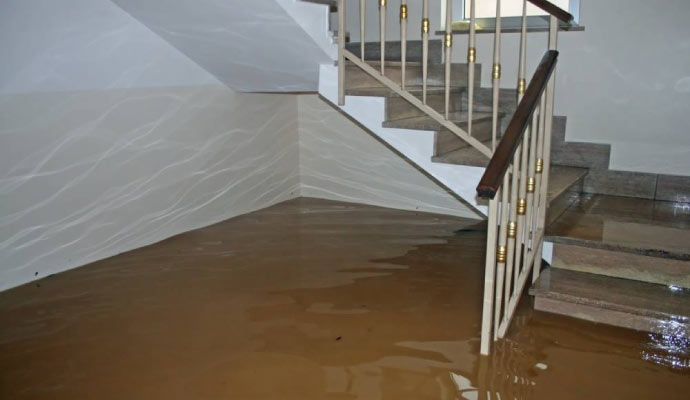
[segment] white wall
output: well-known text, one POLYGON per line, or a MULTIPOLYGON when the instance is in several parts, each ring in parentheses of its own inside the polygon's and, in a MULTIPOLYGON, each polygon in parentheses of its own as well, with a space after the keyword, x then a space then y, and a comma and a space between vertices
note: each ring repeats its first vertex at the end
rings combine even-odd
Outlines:
MULTIPOLYGON (((583 32, 560 33, 559 49, 562 53, 559 62, 556 113, 568 117, 567 140, 612 143, 611 169, 682 175, 690 175, 690 55, 690 25, 686 22, 690 11, 690 2, 683 0, 670 0, 659 2, 621 0, 594 1, 582 0, 580 21, 587 29, 583 32)), ((502 53, 503 87, 516 86, 519 34, 503 34, 502 53)), ((546 34, 531 34, 528 45, 531 73, 545 51, 546 34)), ((478 35, 478 61, 484 65, 485 72, 490 69, 494 35, 478 35)), ((412 6, 410 10, 410 38, 419 39, 419 32, 415 25, 421 17, 419 7, 412 6)), ((358 40, 358 6, 352 4, 348 27, 358 40)), ((368 40, 378 40, 375 5, 370 11, 368 40)), ((395 11, 389 10, 392 19, 387 35, 397 37, 399 30, 395 11)), ((429 12, 433 30, 440 17, 440 8, 429 12)), ((465 62, 465 50, 454 50, 454 62, 465 62)), ((454 43, 460 49, 465 49, 466 36, 456 36, 454 43)), ((483 73, 483 86, 490 86, 490 75, 483 73)))
POLYGON ((0 54, 4 54, 0 78, 0 290, 154 242, 190 229, 201 227, 299 195, 297 104, 296 96, 235 93, 107 0, 8 0, 0 4, 0 54))
POLYGON ((301 95, 299 100, 300 174, 303 196, 362 203, 402 209, 448 214, 471 218, 479 218, 477 214, 470 209, 400 157, 370 134, 315 95, 301 95))

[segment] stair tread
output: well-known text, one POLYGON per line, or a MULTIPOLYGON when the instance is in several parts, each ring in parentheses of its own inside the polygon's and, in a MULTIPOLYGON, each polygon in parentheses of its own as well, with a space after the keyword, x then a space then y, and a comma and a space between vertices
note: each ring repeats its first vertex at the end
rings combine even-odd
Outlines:
POLYGON ((649 256, 690 261, 690 208, 687 203, 678 203, 616 196, 584 194, 547 228, 546 240, 554 242, 615 251, 620 251, 649 256))
MULTIPOLYGON (((585 177, 588 171, 587 169, 575 167, 552 165, 550 172, 550 178, 547 196, 549 203, 566 193, 573 186, 585 177)), ((472 147, 465 147, 442 155, 434 156, 431 161, 451 164, 484 167, 488 165, 489 159, 478 151, 472 147)), ((487 147, 491 147, 491 140, 483 142, 487 147)))
MULTIPOLYGON (((386 87, 361 87, 359 88, 349 88, 345 89, 346 95, 357 96, 388 97, 400 97, 400 95, 386 87)), ((441 86, 427 86, 427 95, 441 94, 445 94, 445 87, 441 86)), ((423 90, 421 86, 412 86, 408 85, 404 89, 417 97, 421 97, 422 90, 423 90)), ((451 93, 461 93, 466 90, 466 86, 453 86, 449 89, 451 93)))
POLYGON ((551 167, 549 184, 547 198, 551 201, 566 193, 572 187, 583 179, 588 174, 588 169, 584 168, 554 165, 553 165, 551 167))
MULTIPOLYGON (((393 128, 427 130, 438 130, 443 126, 437 121, 429 116, 423 115, 425 116, 420 116, 390 120, 383 123, 383 127, 393 128)), ((449 120, 457 124, 467 123, 469 115, 466 111, 454 111, 449 113, 449 120)), ((478 121, 493 117, 491 113, 474 112, 472 116, 472 121, 478 121)))
POLYGON ((615 311, 658 319, 679 321, 684 320, 686 324, 690 323, 690 290, 643 282, 587 273, 554 268, 546 268, 529 291, 530 295, 603 309, 615 311))

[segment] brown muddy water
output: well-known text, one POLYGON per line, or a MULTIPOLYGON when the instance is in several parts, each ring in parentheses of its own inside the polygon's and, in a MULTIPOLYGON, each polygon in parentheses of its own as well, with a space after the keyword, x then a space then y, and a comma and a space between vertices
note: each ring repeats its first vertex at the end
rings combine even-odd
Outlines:
POLYGON ((478 356, 483 269, 484 235, 471 220, 312 199, 298 199, 178 236, 169 240, 0 293, 0 399, 289 399, 690 399, 689 343, 680 338, 661 337, 532 311, 528 297, 524 298, 509 335, 488 358, 478 356))

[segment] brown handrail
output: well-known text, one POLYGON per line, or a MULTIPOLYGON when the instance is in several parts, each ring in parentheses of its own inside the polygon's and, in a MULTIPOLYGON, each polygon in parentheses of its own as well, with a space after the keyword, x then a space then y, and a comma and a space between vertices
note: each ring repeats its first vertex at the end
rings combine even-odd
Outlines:
POLYGON ((546 0, 526 0, 562 21, 566 23, 571 23, 574 19, 573 15, 550 2, 546 0))
POLYGON ((549 50, 545 54, 537 68, 528 86, 524 96, 518 106, 481 179, 477 187, 478 197, 493 199, 502 183, 505 174, 522 139, 533 113, 540 102, 541 97, 556 66, 559 52, 555 50, 549 50))

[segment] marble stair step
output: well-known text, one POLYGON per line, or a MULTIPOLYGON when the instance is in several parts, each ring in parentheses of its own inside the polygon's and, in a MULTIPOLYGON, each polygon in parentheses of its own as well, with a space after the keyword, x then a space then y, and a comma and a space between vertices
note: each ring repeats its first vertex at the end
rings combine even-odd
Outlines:
POLYGON ((546 240, 554 243, 553 267, 564 269, 667 285, 673 285, 690 288, 690 212, 686 204, 616 196, 584 194, 577 199, 554 221, 547 227, 546 240))
MULTIPOLYGON (((442 125, 434 119, 426 115, 407 118, 403 118, 384 121, 383 126, 390 128, 425 130, 435 131, 441 129, 442 125)), ((454 111, 449 114, 449 120, 460 126, 464 125, 466 126, 469 116, 467 112, 463 111, 454 111)), ((489 113, 473 113, 472 118, 473 122, 477 122, 488 119, 490 122, 492 115, 489 113)))
MULTIPOLYGON (((422 62, 422 40, 407 40, 406 61, 422 62)), ((443 56, 442 40, 429 40, 429 45, 428 60, 429 64, 441 64, 443 56)), ((387 40, 385 47, 385 61, 401 61, 401 41, 391 41, 387 40)), ((380 42, 365 42, 365 61, 371 61, 380 60, 380 42)), ((345 45, 348 50, 359 56, 361 47, 360 42, 352 42, 345 45)))
POLYGON ((528 292, 534 297, 534 305, 536 310, 559 314, 605 324, 666 335, 686 337, 690 334, 690 290, 581 272, 550 268, 546 268, 528 292))
MULTIPOLYGON (((346 70, 345 89, 383 87, 384 85, 357 66, 350 62, 347 63, 346 70)), ((440 64, 428 64, 427 86, 445 87, 445 66, 440 64)), ((466 87, 468 82, 467 68, 467 64, 459 63, 454 63, 451 67, 451 74, 450 87, 466 87)), ((422 86, 423 82, 422 66, 418 63, 409 63, 406 67, 406 86, 422 86)), ((402 68, 399 62, 392 62, 385 65, 384 75, 396 83, 400 84, 402 79, 402 68)), ((378 71, 380 68, 380 62, 376 61, 367 61, 368 64, 378 71)), ((480 66, 477 66, 477 73, 475 81, 475 85, 479 86, 480 72, 480 66)))

